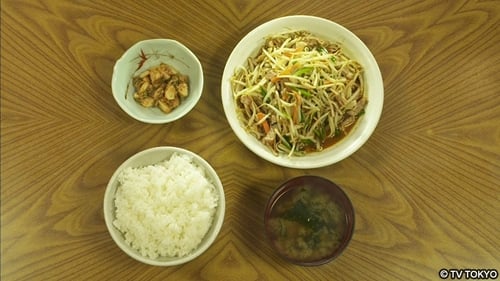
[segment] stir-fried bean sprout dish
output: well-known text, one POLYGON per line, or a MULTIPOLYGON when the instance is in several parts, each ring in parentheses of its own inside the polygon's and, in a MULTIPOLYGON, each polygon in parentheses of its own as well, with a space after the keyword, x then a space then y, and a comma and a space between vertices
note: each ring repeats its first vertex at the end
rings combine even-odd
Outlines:
POLYGON ((246 130, 271 149, 275 154, 300 155, 321 150, 336 143, 348 133, 363 113, 367 100, 363 83, 363 68, 359 63, 345 54, 340 44, 323 40, 305 31, 289 31, 268 37, 256 56, 249 58, 247 65, 238 67, 231 79, 231 86, 240 121, 246 130))

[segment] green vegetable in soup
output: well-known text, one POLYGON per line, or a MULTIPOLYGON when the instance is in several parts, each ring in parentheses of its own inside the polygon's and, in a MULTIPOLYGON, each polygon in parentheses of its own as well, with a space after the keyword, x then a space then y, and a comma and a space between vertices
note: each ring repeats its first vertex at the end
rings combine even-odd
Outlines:
POLYGON ((345 227, 345 223, 342 218, 339 208, 331 199, 330 194, 326 191, 305 186, 289 194, 284 195, 280 200, 279 205, 275 206, 275 210, 271 215, 272 217, 269 223, 271 229, 274 234, 273 240, 276 246, 290 258, 295 259, 307 259, 314 260, 325 256, 332 252, 340 242, 340 235, 345 227))
MULTIPOLYGON (((325 223, 320 213, 316 211, 310 206, 302 200, 298 200, 293 207, 284 214, 284 218, 289 220, 298 222, 307 227, 312 229, 313 231, 317 231, 322 228, 325 223)), ((302 191, 305 192, 307 191, 302 191)))

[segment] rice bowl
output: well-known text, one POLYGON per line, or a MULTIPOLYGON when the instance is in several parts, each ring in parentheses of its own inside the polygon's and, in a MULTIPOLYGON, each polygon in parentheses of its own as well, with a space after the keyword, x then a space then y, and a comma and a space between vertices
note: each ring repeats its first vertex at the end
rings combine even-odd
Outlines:
POLYGON ((151 265, 168 266, 181 264, 190 261, 203 253, 215 239, 222 225, 225 207, 225 200, 221 182, 215 172, 205 160, 193 153, 183 149, 171 147, 158 147, 143 151, 133 156, 123 163, 113 175, 107 187, 104 199, 104 214, 107 227, 113 239, 121 249, 134 259, 151 265))
POLYGON ((159 163, 138 168, 128 167, 121 172, 118 177, 119 185, 115 195, 116 217, 112 224, 122 232, 128 245, 139 251, 142 255, 153 259, 159 256, 178 257, 184 257, 197 247, 208 230, 213 220, 218 201, 218 199, 214 185, 206 178, 202 169, 194 163, 191 156, 174 153, 170 158, 159 163))

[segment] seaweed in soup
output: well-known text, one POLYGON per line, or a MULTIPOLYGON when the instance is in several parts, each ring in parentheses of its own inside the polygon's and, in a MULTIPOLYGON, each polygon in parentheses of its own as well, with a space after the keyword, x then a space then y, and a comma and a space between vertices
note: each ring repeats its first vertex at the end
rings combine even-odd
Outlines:
POLYGON ((270 228, 274 234, 272 239, 276 246, 290 259, 312 260, 316 260, 326 256, 332 252, 337 247, 340 242, 340 233, 342 233, 345 227, 345 222, 342 217, 339 207, 332 198, 330 193, 325 189, 308 186, 304 186, 285 195, 279 201, 272 214, 269 223, 270 228))

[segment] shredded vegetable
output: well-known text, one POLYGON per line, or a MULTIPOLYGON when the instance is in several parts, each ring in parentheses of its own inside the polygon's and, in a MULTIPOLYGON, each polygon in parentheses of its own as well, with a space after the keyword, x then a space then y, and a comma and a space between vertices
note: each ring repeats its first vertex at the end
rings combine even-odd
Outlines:
POLYGON ((272 150, 275 154, 302 155, 308 152, 320 151, 336 142, 346 135, 362 114, 367 103, 363 82, 363 70, 360 64, 345 54, 340 44, 325 41, 305 31, 288 31, 268 37, 256 56, 249 58, 246 66, 241 66, 236 69, 231 81, 233 96, 237 106, 237 114, 244 128, 272 150))

